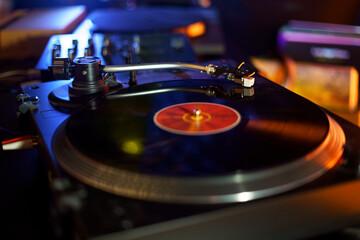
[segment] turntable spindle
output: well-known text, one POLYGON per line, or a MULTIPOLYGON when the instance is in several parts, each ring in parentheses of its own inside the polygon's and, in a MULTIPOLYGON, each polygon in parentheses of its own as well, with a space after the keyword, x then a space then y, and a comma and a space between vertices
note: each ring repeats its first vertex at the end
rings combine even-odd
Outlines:
POLYGON ((196 120, 200 120, 204 117, 201 116, 201 110, 196 108, 194 109, 193 110, 193 117, 192 115, 191 119, 196 120))

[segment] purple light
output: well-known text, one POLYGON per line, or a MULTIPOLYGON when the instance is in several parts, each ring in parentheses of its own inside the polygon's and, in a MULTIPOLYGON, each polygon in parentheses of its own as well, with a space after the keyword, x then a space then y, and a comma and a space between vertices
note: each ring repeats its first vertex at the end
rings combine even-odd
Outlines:
POLYGON ((284 31, 279 33, 279 38, 282 43, 289 42, 293 42, 319 44, 345 45, 354 46, 360 46, 360 37, 348 36, 333 35, 327 34, 312 33, 302 32, 286 32, 284 31))

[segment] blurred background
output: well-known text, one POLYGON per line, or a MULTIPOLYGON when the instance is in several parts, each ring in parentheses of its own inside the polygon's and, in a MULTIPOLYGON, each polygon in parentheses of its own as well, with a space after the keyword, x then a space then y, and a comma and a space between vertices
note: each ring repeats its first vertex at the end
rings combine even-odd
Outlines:
POLYGON ((249 54, 262 55, 272 53, 276 50, 276 38, 278 29, 290 20, 300 20, 341 24, 358 25, 360 20, 359 9, 360 3, 356 0, 339 1, 330 0, 325 3, 319 0, 279 0, 270 2, 265 0, 230 0, 226 1, 216 0, 48 0, 50 1, 40 0, 29 1, 23 0, 2 0, 0 5, 2 14, 19 9, 30 9, 78 5, 84 5, 89 12, 101 8, 126 8, 133 11, 136 7, 147 6, 174 6, 193 7, 195 6, 216 8, 220 15, 222 25, 228 47, 227 54, 244 56, 249 54))
POLYGON ((71 55, 74 37, 65 37, 49 40, 53 35, 66 34, 77 34, 82 36, 84 40, 77 39, 80 47, 85 40, 85 51, 78 53, 76 44, 76 54, 92 54, 92 48, 97 55, 102 55, 106 64, 123 64, 123 57, 130 51, 142 56, 134 59, 138 62, 175 61, 199 62, 223 58, 250 62, 268 78, 359 125, 358 96, 358 71, 360 59, 359 44, 360 2, 356 0, 339 1, 331 0, 325 2, 318 0, 279 0, 275 1, 255 0, 119 0, 0 0, 0 60, 9 68, 1 69, 2 72, 21 68, 43 70, 52 62, 51 58, 71 55), (54 43, 59 48, 70 41, 65 53, 54 53, 54 43), (185 35, 183 39, 160 35, 161 33, 185 35), (147 50, 162 48, 162 53, 147 50), (95 37, 96 33, 102 34, 101 38, 95 37), (114 50, 116 44, 123 44, 114 50))

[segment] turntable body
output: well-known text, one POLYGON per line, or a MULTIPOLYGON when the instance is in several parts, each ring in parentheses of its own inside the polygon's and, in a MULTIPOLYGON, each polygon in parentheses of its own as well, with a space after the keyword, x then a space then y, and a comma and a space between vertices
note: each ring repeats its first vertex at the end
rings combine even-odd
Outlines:
MULTIPOLYGON (((40 98, 37 108, 31 113, 41 139, 41 152, 45 164, 51 173, 50 181, 57 206, 62 206, 64 198, 70 195, 80 203, 77 207, 66 205, 60 219, 67 219, 66 215, 77 216, 69 232, 75 231, 79 236, 85 235, 93 239, 183 239, 188 237, 214 239, 263 238, 274 239, 304 238, 338 230, 347 226, 359 223, 360 205, 360 184, 355 167, 345 168, 343 160, 354 162, 354 156, 343 154, 343 148, 356 149, 360 146, 359 129, 287 90, 257 75, 253 96, 248 97, 232 95, 222 98, 207 96, 201 93, 178 92, 114 99, 95 109, 85 107, 71 114, 57 110, 48 102, 48 94, 56 88, 70 82, 66 80, 49 82, 23 87, 24 93, 40 98), (159 126, 153 118, 156 114, 170 107, 181 107, 189 103, 215 104, 222 109, 232 109, 240 115, 231 127, 215 132, 200 134, 173 131, 159 126), (142 141, 143 151, 137 155, 122 148, 114 149, 112 132, 124 143, 129 132, 142 141), (94 148, 97 144, 103 144, 104 155, 98 156, 103 150, 94 148), (105 131, 110 131, 96 139, 97 133, 105 131), (69 184, 65 190, 60 187, 69 184), (171 163, 177 162, 176 169, 171 163)), ((218 79, 197 79, 162 82, 160 88, 176 85, 202 86, 233 87, 218 79)), ((217 115, 216 111, 210 113, 203 105, 204 112, 191 117, 196 120, 202 114, 217 115)))

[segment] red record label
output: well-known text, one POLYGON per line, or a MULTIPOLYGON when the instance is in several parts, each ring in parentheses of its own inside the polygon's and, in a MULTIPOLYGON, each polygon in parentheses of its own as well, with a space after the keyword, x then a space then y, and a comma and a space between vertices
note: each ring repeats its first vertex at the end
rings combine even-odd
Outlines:
POLYGON ((231 129, 238 125, 240 121, 240 114, 234 109, 220 104, 201 102, 191 102, 189 103, 185 103, 173 105, 162 109, 157 112, 154 117, 154 123, 160 128, 171 133, 186 135, 204 135, 220 133, 231 129))

